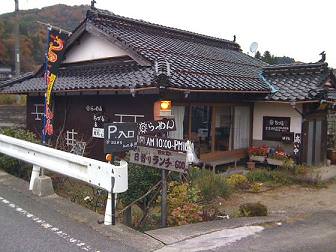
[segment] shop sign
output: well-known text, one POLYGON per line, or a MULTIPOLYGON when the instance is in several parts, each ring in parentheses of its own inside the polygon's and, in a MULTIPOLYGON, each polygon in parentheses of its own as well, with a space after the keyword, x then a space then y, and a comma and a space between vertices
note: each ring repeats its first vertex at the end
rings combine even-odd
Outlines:
POLYGON ((185 140, 175 139, 165 138, 150 136, 143 136, 139 135, 138 138, 138 146, 140 146, 158 149, 170 151, 181 152, 186 153, 187 149, 187 141, 185 140))
POLYGON ((103 107, 100 105, 86 105, 85 109, 86 109, 87 112, 101 112, 103 111, 103 107))
POLYGON ((299 158, 301 145, 301 134, 299 133, 295 133, 294 138, 294 146, 293 150, 294 154, 297 158, 299 158))
POLYGON ((97 138, 104 138, 104 128, 94 128, 96 127, 92 128, 92 137, 97 138))
POLYGON ((290 131, 290 117, 276 117, 264 116, 263 119, 263 140, 267 140, 280 141, 282 140, 282 135, 285 133, 289 133, 290 131))
POLYGON ((104 149, 105 153, 112 153, 125 151, 133 149, 137 146, 137 124, 135 123, 109 123, 104 125, 104 149))
POLYGON ((293 143, 294 139, 294 132, 286 132, 282 133, 281 141, 285 143, 289 144, 293 143))
POLYGON ((174 119, 165 119, 161 120, 155 121, 142 122, 138 123, 138 133, 141 135, 150 135, 154 134, 167 132, 176 130, 176 124, 174 119))
POLYGON ((130 151, 130 162, 136 164, 148 166, 156 168, 163 169, 180 172, 185 173, 188 171, 188 165, 186 161, 186 153, 179 153, 171 151, 165 150, 156 149, 139 146, 133 151, 130 151))

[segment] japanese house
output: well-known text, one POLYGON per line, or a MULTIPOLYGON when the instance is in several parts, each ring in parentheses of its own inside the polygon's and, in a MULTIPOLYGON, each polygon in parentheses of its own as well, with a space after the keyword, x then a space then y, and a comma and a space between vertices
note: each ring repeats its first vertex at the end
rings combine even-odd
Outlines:
MULTIPOLYGON (((85 149, 86 155, 100 159, 104 158, 101 130, 104 122, 118 122, 154 120, 157 103, 161 100, 172 100, 172 111, 177 124, 177 130, 170 137, 192 139, 202 160, 207 161, 233 162, 247 156, 246 151, 249 146, 266 143, 274 146, 281 145, 292 154, 294 137, 300 137, 304 143, 300 148, 302 161, 311 164, 325 164, 326 132, 326 113, 329 103, 334 102, 335 77, 325 62, 271 66, 243 53, 238 42, 216 38, 119 16, 108 12, 97 10, 89 10, 85 19, 73 32, 68 40, 66 52, 53 92, 55 118, 54 123, 55 132, 53 143, 59 147, 63 145, 69 149, 85 149), (279 123, 281 127, 273 127, 274 122, 279 123), (287 141, 283 140, 283 135, 287 136, 287 141)), ((27 95, 27 128, 41 135, 43 108, 43 98, 46 87, 42 67, 39 71, 29 74, 18 80, 6 82, 2 87, 2 93, 23 94, 27 95)))
POLYGON ((9 80, 12 76, 12 69, 9 67, 8 67, 1 62, 1 59, 0 61, 0 84, 3 81, 9 80))

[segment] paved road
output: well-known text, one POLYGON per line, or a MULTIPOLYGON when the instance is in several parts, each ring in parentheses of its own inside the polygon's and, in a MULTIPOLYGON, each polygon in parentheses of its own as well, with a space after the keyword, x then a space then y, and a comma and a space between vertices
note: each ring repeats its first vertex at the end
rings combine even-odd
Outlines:
POLYGON ((278 226, 277 223, 268 224, 265 226, 255 225, 224 229, 185 240, 175 243, 157 250, 159 252, 182 252, 187 251, 194 252, 198 251, 225 252, 286 252, 332 252, 336 251, 336 212, 328 211, 316 213, 302 220, 298 220, 278 226))
POLYGON ((243 239, 237 242, 211 251, 239 252, 252 251, 256 251, 260 252, 267 251, 278 252, 276 251, 307 252, 332 252, 336 251, 336 212, 330 211, 323 212, 318 212, 308 217, 303 220, 288 224, 285 224, 279 227, 266 228, 261 232, 243 239))
POLYGON ((86 225, 79 223, 60 214, 54 210, 52 206, 41 205, 32 200, 21 193, 10 190, 7 186, 0 185, 0 252, 29 252, 62 251, 66 252, 71 251, 135 251, 135 249, 127 246, 118 241, 112 240, 96 232, 86 225))

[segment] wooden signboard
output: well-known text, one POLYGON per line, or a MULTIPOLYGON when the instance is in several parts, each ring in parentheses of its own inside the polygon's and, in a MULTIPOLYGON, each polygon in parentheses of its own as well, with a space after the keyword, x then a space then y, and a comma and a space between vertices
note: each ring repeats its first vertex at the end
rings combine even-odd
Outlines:
POLYGON ((263 140, 267 140, 280 141, 282 140, 282 135, 285 133, 289 133, 290 131, 290 117, 276 117, 264 116, 263 119, 263 140))
POLYGON ((146 147, 138 146, 134 151, 130 151, 130 162, 133 163, 152 167, 161 169, 175 171, 185 173, 188 171, 188 165, 186 162, 186 153, 180 153, 171 151, 155 149, 146 147))
POLYGON ((137 145, 137 124, 135 123, 109 123, 104 125, 104 149, 105 153, 112 153, 125 151, 134 149, 137 145))
POLYGON ((164 138, 152 136, 144 136, 139 135, 138 138, 138 146, 153 148, 164 150, 187 153, 186 152, 187 148, 186 145, 187 141, 185 140, 176 139, 164 138))

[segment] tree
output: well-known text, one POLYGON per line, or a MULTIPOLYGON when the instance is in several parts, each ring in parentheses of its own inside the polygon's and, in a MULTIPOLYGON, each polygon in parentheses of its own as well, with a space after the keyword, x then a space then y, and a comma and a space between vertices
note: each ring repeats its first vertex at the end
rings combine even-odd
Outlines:
POLYGON ((255 55, 255 58, 261 60, 262 57, 260 52, 258 50, 255 55))
POLYGON ((259 51, 256 52, 255 57, 256 58, 261 60, 271 65, 278 64, 290 64, 295 62, 294 58, 291 58, 286 56, 278 57, 271 54, 270 51, 266 50, 263 54, 262 57, 259 51))
POLYGON ((262 57, 262 60, 267 63, 270 64, 275 64, 274 57, 269 51, 265 51, 262 57))

